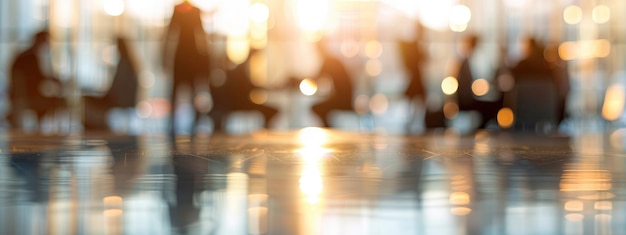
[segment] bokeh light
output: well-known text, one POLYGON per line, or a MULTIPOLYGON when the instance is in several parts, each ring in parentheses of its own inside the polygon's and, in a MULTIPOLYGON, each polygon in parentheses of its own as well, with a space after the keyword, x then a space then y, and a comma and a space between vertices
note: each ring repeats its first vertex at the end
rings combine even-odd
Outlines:
POLYGON ((236 64, 240 64, 244 62, 248 58, 250 46, 247 36, 234 36, 230 35, 227 39, 226 46, 226 54, 228 58, 232 63, 236 64))
POLYGON ((450 10, 454 5, 456 1, 454 0, 435 0, 437 1, 429 0, 420 0, 419 8, 419 12, 418 16, 421 22, 427 27, 431 29, 438 30, 445 30, 448 26, 449 22, 450 10))
POLYGON ((458 114, 459 112, 459 107, 457 103, 451 102, 446 102, 443 107, 444 117, 450 120, 454 119, 458 114))
POLYGON ((342 41, 340 47, 341 52, 344 57, 350 58, 356 56, 359 52, 360 51, 359 42, 355 40, 349 39, 342 41))
POLYGON ((250 92, 249 97, 252 102, 256 104, 262 104, 266 103, 268 99, 268 95, 267 91, 259 89, 255 89, 250 92))
POLYGON ((592 11, 592 19, 595 23, 600 24, 605 23, 609 21, 611 16, 611 9, 606 5, 602 5, 602 4, 594 7, 592 11))
POLYGON ((616 120, 621 117, 624 110, 625 101, 626 97, 625 92, 625 88, 620 84, 615 84, 608 87, 606 92, 603 106, 602 107, 602 116, 607 120, 612 121, 616 120))
POLYGON ((462 32, 466 30, 469 22, 470 22, 471 18, 471 11, 469 7, 465 5, 459 4, 454 6, 451 10, 449 22, 449 26, 452 31, 457 32, 462 32))
POLYGON ((296 19, 299 25, 303 30, 308 31, 316 31, 320 30, 325 26, 327 18, 329 14, 329 0, 297 0, 295 3, 296 10, 294 11, 296 19))
POLYGON ((475 80, 472 84, 471 88, 473 93, 477 96, 483 96, 487 94, 489 92, 490 86, 489 82, 485 79, 484 78, 480 78, 480 79, 475 80))
POLYGON ((384 94, 375 94, 375 95, 371 97, 369 104, 370 110, 375 114, 382 114, 386 112, 388 108, 389 102, 387 98, 384 94))
POLYGON ((365 70, 366 68, 366 73, 370 76, 377 76, 381 74, 382 70, 382 64, 380 60, 376 59, 371 59, 366 62, 365 70))
POLYGON ((582 9, 578 6, 574 5, 570 5, 564 9, 563 16, 563 18, 566 23, 571 25, 580 23, 582 19, 582 9))
POLYGON ((458 82, 456 78, 451 76, 447 76, 449 77, 444 78, 441 84, 441 88, 444 94, 449 95, 455 94, 458 88, 458 82))
POLYGON ((354 104, 355 113, 356 112, 359 114, 364 114, 368 112, 369 110, 369 96, 365 95, 358 95, 355 99, 354 104))
POLYGON ((213 105, 213 101, 211 96, 209 92, 207 91, 202 91, 204 92, 199 92, 194 98, 194 106, 198 112, 203 113, 208 113, 211 109, 213 105))
POLYGON ((318 88, 317 83, 312 79, 306 78, 308 79, 303 79, 299 84, 299 88, 302 94, 309 96, 313 95, 317 92, 318 88))
POLYGON ((559 45, 558 52, 560 58, 564 60, 587 59, 596 58, 600 58, 609 57, 611 50, 611 41, 604 39, 598 39, 596 40, 588 40, 574 41, 564 42, 559 45))
POLYGON ((501 109, 500 109, 497 114, 497 119, 498 125, 502 128, 509 128, 513 125, 515 120, 514 116, 514 112, 510 108, 506 107, 501 109))
POLYGON ((121 15, 124 11, 125 10, 125 6, 123 0, 107 0, 103 2, 103 9, 105 13, 111 16, 117 16, 121 15))
POLYGON ((380 57, 383 51, 383 50, 382 46, 380 42, 376 40, 369 40, 365 45, 365 54, 368 58, 373 59, 380 57))
POLYGON ((253 3, 249 8, 249 18, 252 22, 257 23, 262 23, 266 22, 269 18, 270 12, 268 7, 266 4, 257 2, 258 3, 253 3))

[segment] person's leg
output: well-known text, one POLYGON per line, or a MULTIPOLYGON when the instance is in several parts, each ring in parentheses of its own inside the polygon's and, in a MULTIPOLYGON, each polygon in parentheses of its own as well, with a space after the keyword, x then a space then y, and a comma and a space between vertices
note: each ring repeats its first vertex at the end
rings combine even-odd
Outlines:
POLYGON ((169 120, 168 131, 171 136, 175 136, 176 134, 176 112, 178 105, 177 106, 177 101, 178 91, 180 87, 179 82, 173 81, 172 87, 172 91, 170 97, 170 116, 169 120))

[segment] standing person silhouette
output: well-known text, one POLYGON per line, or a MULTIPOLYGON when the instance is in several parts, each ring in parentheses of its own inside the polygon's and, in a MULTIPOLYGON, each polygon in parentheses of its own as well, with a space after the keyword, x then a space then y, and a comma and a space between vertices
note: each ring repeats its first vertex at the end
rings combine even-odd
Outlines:
MULTIPOLYGON (((201 13, 200 9, 192 5, 188 0, 184 0, 183 2, 175 6, 172 17, 167 29, 164 46, 164 67, 168 72, 170 69, 171 51, 169 44, 173 42, 173 38, 177 38, 173 60, 173 75, 172 92, 170 98, 171 105, 170 132, 171 136, 175 134, 175 130, 177 102, 176 98, 181 87, 191 87, 192 97, 195 97, 195 88, 194 83, 199 79, 207 79, 210 71, 206 36, 201 19, 201 13)), ((196 111, 194 126, 198 116, 198 112, 196 111)))
POLYGON ((332 78, 333 88, 334 89, 332 93, 327 99, 316 104, 312 108, 313 112, 323 121, 323 127, 330 127, 328 114, 334 110, 352 110, 353 86, 352 79, 342 62, 328 51, 326 38, 322 38, 317 44, 318 49, 323 59, 323 63, 318 74, 315 78, 319 78, 323 76, 328 76, 332 78))
POLYGON ((33 37, 32 42, 30 47, 18 55, 11 66, 9 91, 10 109, 7 118, 13 128, 19 128, 24 110, 33 110, 36 114, 38 124, 40 124, 44 116, 56 110, 61 107, 65 106, 65 100, 60 96, 61 90, 61 82, 55 78, 45 74, 40 64, 40 53, 47 48, 49 37, 49 33, 45 31, 37 32, 33 37))
POLYGON ((403 64, 409 78, 409 82, 403 94, 408 99, 411 106, 410 110, 413 110, 410 116, 410 120, 408 121, 407 126, 410 131, 418 113, 417 108, 425 103, 426 99, 426 92, 424 88, 422 76, 422 65, 426 59, 426 55, 423 51, 420 45, 421 42, 423 29, 419 23, 417 29, 414 39, 413 40, 407 41, 400 40, 399 47, 403 64))
POLYGON ((474 80, 473 74, 471 70, 470 60, 478 44, 479 39, 478 36, 472 34, 463 39, 460 52, 461 56, 460 66, 457 75, 458 84, 457 99, 459 110, 465 111, 470 110, 474 110, 476 105, 476 101, 472 91, 472 84, 474 80))

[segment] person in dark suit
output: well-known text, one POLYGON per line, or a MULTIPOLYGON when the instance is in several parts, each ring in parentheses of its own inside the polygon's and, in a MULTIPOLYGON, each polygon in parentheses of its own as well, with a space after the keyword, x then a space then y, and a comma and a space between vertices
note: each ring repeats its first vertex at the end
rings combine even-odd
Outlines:
MULTIPOLYGON (((214 123, 214 130, 218 132, 223 131, 225 122, 229 114, 236 111, 256 111, 261 113, 264 118, 264 128, 269 128, 273 117, 278 113, 277 109, 266 105, 254 103, 250 98, 250 94, 255 90, 261 88, 254 85, 251 80, 249 70, 251 66, 250 58, 259 52, 252 48, 247 60, 240 64, 236 65, 227 65, 226 74, 226 79, 225 83, 218 86, 212 84, 211 88, 211 92, 214 103, 213 107, 208 115, 211 117, 214 123)), ((227 61, 227 64, 232 62, 227 61)))
POLYGON ((139 83, 137 62, 134 55, 130 50, 132 49, 128 44, 128 40, 121 36, 117 38, 117 47, 119 55, 119 60, 110 87, 104 96, 100 97, 92 96, 88 96, 84 97, 85 107, 85 116, 84 125, 87 130, 107 129, 106 115, 109 110, 113 108, 132 108, 136 106, 137 100, 137 92, 139 88, 139 83))
POLYGON ((474 80, 475 79, 472 73, 471 69, 470 60, 478 44, 479 40, 478 36, 474 35, 470 35, 464 39, 462 46, 463 51, 461 53, 461 61, 457 75, 458 84, 457 97, 458 106, 460 111, 473 110, 476 108, 476 101, 471 87, 474 80))
POLYGON ((312 110, 322 121, 324 127, 330 127, 328 114, 334 110, 352 110, 353 106, 352 102, 353 96, 353 83, 350 75, 341 61, 330 53, 327 48, 327 38, 322 38, 317 44, 318 49, 323 59, 323 63, 318 74, 315 78, 319 78, 326 75, 332 79, 333 91, 331 95, 325 100, 313 105, 312 110))
POLYGON ((549 62, 545 59, 544 54, 544 46, 542 45, 533 38, 528 38, 524 40, 524 56, 511 70, 516 80, 518 81, 521 79, 536 79, 545 78, 550 79, 556 82, 557 78, 555 72, 552 68, 549 62))
POLYGON ((192 97, 195 97, 195 85, 199 79, 207 79, 210 72, 210 64, 208 52, 207 37, 202 24, 201 17, 201 10, 192 4, 187 0, 175 6, 172 17, 167 29, 164 47, 164 68, 168 71, 173 67, 173 75, 172 92, 170 97, 171 107, 170 134, 175 134, 175 111, 177 107, 176 99, 180 88, 185 86, 191 87, 192 97), (168 44, 173 43, 173 38, 177 38, 173 55, 168 44), (171 59, 173 56, 173 65, 171 59))
POLYGON ((39 123, 44 116, 66 106, 65 101, 61 96, 62 83, 56 78, 45 74, 40 64, 40 52, 45 49, 48 44, 49 34, 46 30, 37 33, 33 36, 32 43, 30 47, 18 55, 12 64, 10 72, 9 97, 10 103, 10 109, 7 118, 13 128, 19 128, 24 110, 33 110, 36 114, 39 123))
MULTIPOLYGON (((541 122, 548 122, 551 124, 558 125, 562 118, 561 108, 564 108, 565 98, 569 89, 569 81, 567 77, 563 77, 566 81, 560 81, 561 77, 549 62, 545 59, 545 47, 539 42, 532 37, 528 37, 523 41, 524 51, 524 56, 511 70, 513 76, 515 80, 515 86, 517 90, 524 84, 535 87, 531 89, 525 88, 525 96, 518 95, 515 100, 518 109, 517 114, 524 114, 526 118, 517 119, 516 124, 516 128, 521 129, 533 129, 541 122), (528 104, 521 106, 519 104, 528 104), (538 106, 542 106, 541 110, 538 106)), ((519 94, 524 91, 518 91, 519 94)))

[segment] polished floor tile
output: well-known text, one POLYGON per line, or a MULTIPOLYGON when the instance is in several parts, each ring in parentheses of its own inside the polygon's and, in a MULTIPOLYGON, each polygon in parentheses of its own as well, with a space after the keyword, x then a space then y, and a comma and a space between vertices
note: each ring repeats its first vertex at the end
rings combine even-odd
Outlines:
POLYGON ((247 135, 215 135, 193 138, 179 137, 174 139, 157 135, 134 136, 92 135, 59 137, 6 134, 0 137, 0 234, 267 234, 271 235, 360 234, 626 234, 626 193, 624 141, 618 137, 598 134, 587 134, 574 137, 521 135, 482 132, 469 136, 460 136, 447 133, 433 133, 422 136, 400 136, 343 132, 314 128, 277 132, 260 132, 247 135))

